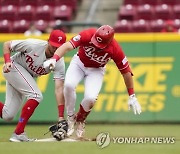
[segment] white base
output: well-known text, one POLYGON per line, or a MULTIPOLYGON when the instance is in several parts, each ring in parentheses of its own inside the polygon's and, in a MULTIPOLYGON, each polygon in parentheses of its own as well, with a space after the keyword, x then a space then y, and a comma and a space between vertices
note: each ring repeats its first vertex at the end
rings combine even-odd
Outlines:
MULTIPOLYGON (((43 139, 38 139, 34 141, 36 142, 60 142, 58 141, 54 138, 45 138, 43 139)), ((70 138, 66 138, 62 140, 60 141, 62 142, 77 142, 78 140, 70 138)))

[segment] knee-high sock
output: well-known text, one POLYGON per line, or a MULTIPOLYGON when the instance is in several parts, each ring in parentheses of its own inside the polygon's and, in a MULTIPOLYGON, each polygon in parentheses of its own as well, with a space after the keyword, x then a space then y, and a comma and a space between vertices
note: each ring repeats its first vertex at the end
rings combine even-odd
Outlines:
POLYGON ((84 121, 87 117, 90 112, 91 111, 87 112, 86 112, 81 104, 80 103, 80 108, 77 114, 76 120, 77 122, 80 121, 84 121))
POLYGON ((19 135, 20 134, 24 132, 24 129, 29 119, 32 115, 34 111, 39 104, 39 102, 37 102, 37 101, 33 99, 29 99, 25 104, 22 109, 22 112, 18 123, 15 130, 15 133, 19 135))
POLYGON ((4 106, 4 105, 1 101, 0 104, 0 116, 2 119, 2 110, 4 106))
POLYGON ((64 105, 58 105, 58 113, 59 117, 64 118, 64 105))

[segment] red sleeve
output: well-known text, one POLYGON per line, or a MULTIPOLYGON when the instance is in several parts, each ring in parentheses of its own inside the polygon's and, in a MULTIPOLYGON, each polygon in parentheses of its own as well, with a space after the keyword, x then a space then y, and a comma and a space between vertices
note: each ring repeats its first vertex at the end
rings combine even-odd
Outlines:
POLYGON ((126 56, 120 46, 117 42, 117 41, 114 40, 113 45, 114 49, 113 50, 113 54, 112 58, 116 64, 119 70, 122 74, 125 73, 129 72, 133 73, 132 72, 129 65, 128 60, 126 56))

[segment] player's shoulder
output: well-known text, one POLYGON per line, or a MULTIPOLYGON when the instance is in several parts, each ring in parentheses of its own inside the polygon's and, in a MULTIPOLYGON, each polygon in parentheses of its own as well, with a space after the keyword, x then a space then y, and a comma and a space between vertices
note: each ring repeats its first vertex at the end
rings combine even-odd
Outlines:
POLYGON ((47 46, 47 41, 38 39, 28 38, 29 39, 25 39, 23 42, 23 46, 27 46, 25 47, 30 48, 34 50, 35 48, 36 50, 41 48, 45 48, 46 44, 47 46))
POLYGON ((47 44, 47 41, 39 39, 36 39, 31 38, 23 40, 28 43, 30 43, 34 45, 47 44))
POLYGON ((114 38, 109 45, 110 46, 114 48, 120 47, 120 45, 114 38))
POLYGON ((122 49, 120 43, 119 45, 119 41, 118 43, 115 39, 113 39, 110 44, 109 46, 113 52, 122 52, 122 49))
POLYGON ((27 38, 29 39, 16 40, 12 40, 11 43, 11 47, 19 46, 27 48, 36 48, 37 46, 40 47, 42 46, 43 47, 47 45, 47 41, 38 39, 27 38))
POLYGON ((98 29, 94 28, 91 28, 83 30, 79 33, 82 35, 93 35, 96 31, 98 29))
POLYGON ((88 28, 90 29, 86 29, 80 32, 81 38, 83 40, 87 40, 91 39, 92 35, 93 36, 97 29, 95 28, 88 28))

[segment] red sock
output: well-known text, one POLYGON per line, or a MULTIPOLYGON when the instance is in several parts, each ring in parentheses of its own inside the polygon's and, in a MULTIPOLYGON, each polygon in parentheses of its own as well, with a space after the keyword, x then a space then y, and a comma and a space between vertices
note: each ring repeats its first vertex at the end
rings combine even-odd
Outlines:
POLYGON ((58 111, 59 117, 65 118, 64 117, 64 105, 59 105, 58 107, 58 111))
POLYGON ((20 134, 24 132, 24 129, 29 119, 38 105, 39 105, 39 101, 38 103, 37 101, 33 99, 29 99, 25 104, 22 109, 22 112, 18 123, 16 127, 15 133, 19 135, 20 134))
POLYGON ((2 110, 4 106, 4 105, 1 101, 0 104, 0 116, 2 119, 2 110))
POLYGON ((77 122, 80 121, 84 121, 87 117, 90 112, 91 111, 87 112, 85 111, 81 104, 80 103, 80 108, 78 113, 77 114, 76 120, 77 122))

